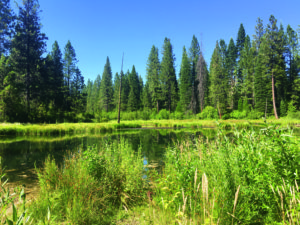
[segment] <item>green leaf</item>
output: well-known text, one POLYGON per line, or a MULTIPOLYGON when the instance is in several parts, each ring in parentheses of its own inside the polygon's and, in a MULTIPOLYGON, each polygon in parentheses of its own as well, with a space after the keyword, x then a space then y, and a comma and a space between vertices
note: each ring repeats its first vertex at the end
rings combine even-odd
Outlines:
POLYGON ((6 221, 8 225, 13 225, 13 222, 7 218, 6 217, 6 221))
POLYGON ((16 224, 16 225, 20 225, 23 224, 22 221, 25 215, 25 212, 23 212, 21 216, 19 218, 16 224))
POLYGON ((17 220, 17 210, 13 202, 13 221, 16 222, 17 220))

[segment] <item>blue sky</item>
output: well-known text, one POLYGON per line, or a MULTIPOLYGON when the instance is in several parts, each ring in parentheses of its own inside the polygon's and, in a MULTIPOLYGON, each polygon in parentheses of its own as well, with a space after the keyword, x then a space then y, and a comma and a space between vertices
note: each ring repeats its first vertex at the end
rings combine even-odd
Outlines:
POLYGON ((222 38, 228 44, 231 37, 236 40, 237 35, 240 24, 243 23, 247 34, 252 38, 257 18, 261 17, 266 25, 271 14, 286 27, 289 23, 296 30, 300 24, 300 18, 299 14, 300 0, 257 0, 247 1, 235 0, 219 1, 187 0, 183 1, 171 0, 128 0, 124 1, 110 0, 39 0, 41 12, 40 16, 43 27, 42 31, 48 36, 47 47, 48 51, 52 50, 52 45, 56 39, 62 51, 66 43, 70 40, 76 52, 79 61, 78 66, 85 78, 94 80, 98 74, 102 75, 107 55, 110 59, 113 75, 121 70, 122 53, 124 52, 124 71, 130 70, 134 64, 137 71, 144 79, 146 75, 146 63, 152 45, 158 47, 161 53, 164 37, 170 37, 176 59, 176 73, 179 74, 183 46, 190 47, 192 36, 196 35, 202 47, 206 61, 209 63, 216 41, 222 38))

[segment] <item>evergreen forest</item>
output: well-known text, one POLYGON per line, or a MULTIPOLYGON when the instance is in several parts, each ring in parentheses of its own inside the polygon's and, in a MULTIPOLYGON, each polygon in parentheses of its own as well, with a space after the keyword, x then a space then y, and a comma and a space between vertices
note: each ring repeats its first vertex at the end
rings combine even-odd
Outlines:
POLYGON ((93 80, 84 81, 84 76, 78 67, 78 60, 73 45, 69 40, 62 51, 56 40, 53 44, 51 53, 46 51, 47 34, 42 33, 39 5, 38 0, 23 0, 16 14, 11 8, 9 0, 2 0, 0 4, 0 121, 11 122, 51 123, 60 122, 83 122, 116 120, 120 101, 121 120, 147 119, 186 119, 190 118, 209 119, 259 119, 263 117, 283 117, 300 118, 299 110, 300 106, 300 56, 299 39, 300 29, 278 23, 276 17, 271 15, 268 22, 258 18, 254 34, 247 34, 242 23, 239 28, 235 39, 225 40, 217 40, 209 65, 205 60, 196 35, 192 37, 190 46, 183 46, 180 68, 176 76, 175 63, 175 57, 171 40, 166 37, 161 50, 156 46, 149 46, 149 55, 146 66, 146 73, 144 77, 138 73, 133 65, 131 70, 119 72, 113 75, 109 57, 107 57, 103 72, 93 80))

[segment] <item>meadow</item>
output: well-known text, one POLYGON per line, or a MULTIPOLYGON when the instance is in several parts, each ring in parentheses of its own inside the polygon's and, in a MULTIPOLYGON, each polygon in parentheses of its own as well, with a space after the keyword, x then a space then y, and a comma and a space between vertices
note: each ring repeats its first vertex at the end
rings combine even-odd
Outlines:
MULTIPOLYGON (((122 129, 135 128, 205 128, 209 127, 214 128, 220 124, 225 128, 231 128, 235 127, 242 128, 248 128, 252 126, 264 126, 266 123, 263 119, 257 120, 210 120, 188 119, 182 120, 170 119, 164 119, 160 120, 134 120, 122 121, 119 125, 115 120, 106 122, 84 123, 72 123, 44 124, 32 124, 10 123, 2 123, 0 127, 0 136, 57 136, 68 135, 91 134, 98 134, 110 132, 122 129)), ((275 125, 295 127, 300 126, 300 120, 294 119, 283 118, 278 120, 274 119, 268 119, 267 123, 271 124, 275 125)))
MULTIPOLYGON (((15 195, 7 192, 1 192, 2 222, 6 220, 8 224, 18 224, 19 220, 26 224, 204 224, 298 224, 300 220, 300 195, 299 191, 300 143, 299 138, 294 136, 292 129, 280 128, 276 125, 266 125, 257 130, 252 128, 234 128, 229 134, 221 123, 217 127, 217 135, 212 139, 208 139, 201 136, 193 139, 187 139, 167 148, 163 159, 165 163, 160 170, 144 163, 141 153, 142 145, 137 152, 124 140, 105 142, 98 151, 94 146, 86 150, 66 155, 64 163, 59 166, 51 156, 46 160, 43 169, 37 169, 40 191, 39 196, 34 202, 27 202, 21 188, 14 191, 15 195), (17 204, 12 206, 15 197, 20 197, 17 204), (10 205, 12 213, 4 213, 10 205)), ((5 182, 0 184, 5 191, 5 182)))

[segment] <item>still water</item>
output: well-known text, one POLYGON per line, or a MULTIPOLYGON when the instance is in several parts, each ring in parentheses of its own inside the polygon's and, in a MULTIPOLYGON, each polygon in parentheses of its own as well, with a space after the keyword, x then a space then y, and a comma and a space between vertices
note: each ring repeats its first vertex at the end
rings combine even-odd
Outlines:
MULTIPOLYGON (((57 163, 62 163, 65 156, 73 152, 86 150, 90 145, 100 149, 103 142, 112 142, 124 139, 129 143, 136 152, 140 146, 144 164, 150 164, 159 166, 163 164, 163 158, 166 147, 171 146, 183 140, 193 140, 201 136, 211 139, 215 137, 216 129, 143 129, 137 130, 133 129, 120 132, 85 136, 29 137, 0 137, 0 145, 1 167, 5 168, 6 178, 8 178, 10 186, 25 185, 25 189, 29 198, 34 198, 38 191, 38 183, 35 168, 42 168, 45 160, 48 156, 53 157, 57 163)), ((294 129, 294 136, 300 136, 300 129, 294 129)))
POLYGON ((25 184, 27 194, 36 195, 38 188, 37 179, 35 171, 35 167, 42 168, 45 160, 49 155, 54 158, 57 163, 61 163, 66 155, 76 151, 84 151, 90 146, 94 146, 99 149, 104 141, 108 143, 125 139, 132 147, 136 152, 141 147, 142 156, 144 160, 144 164, 154 164, 160 166, 163 162, 163 158, 164 152, 167 146, 171 146, 181 140, 194 139, 200 136, 204 136, 210 138, 214 137, 216 131, 212 129, 191 130, 181 129, 176 130, 170 129, 146 129, 144 130, 130 130, 114 133, 90 136, 74 136, 52 137, 22 137, 14 138, 4 137, 0 138, 0 153, 2 165, 5 169, 7 177, 11 186, 21 185, 25 184))

